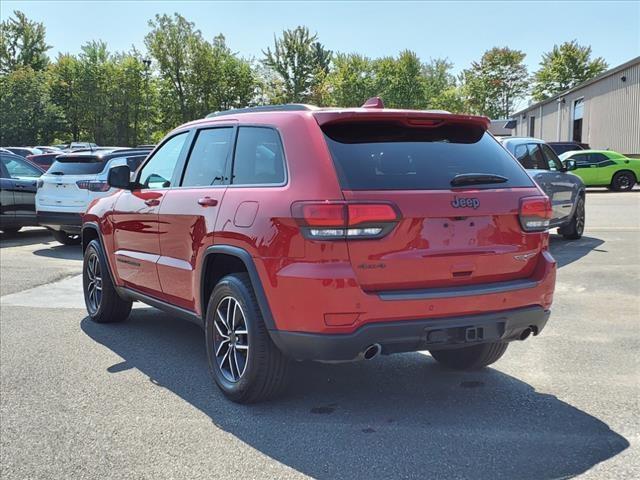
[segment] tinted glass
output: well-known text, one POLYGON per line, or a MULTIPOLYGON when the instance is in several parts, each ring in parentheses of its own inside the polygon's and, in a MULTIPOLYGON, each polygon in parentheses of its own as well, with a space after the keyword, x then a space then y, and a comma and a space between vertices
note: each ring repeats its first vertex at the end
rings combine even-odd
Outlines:
POLYGON ((240 127, 239 129, 233 165, 232 183, 249 185, 254 184, 282 184, 285 180, 284 155, 279 135, 274 129, 261 127, 240 127))
POLYGON ((521 165, 525 166, 530 164, 529 151, 526 144, 520 144, 515 147, 514 155, 521 165))
POLYGON ((232 141, 232 128, 214 128, 199 131, 189 158, 183 177, 182 186, 207 186, 223 183, 227 158, 229 153, 232 141))
POLYGON ((126 163, 129 167, 131 171, 135 171, 141 164, 147 156, 148 155, 140 155, 136 156, 126 157, 126 163))
POLYGON ((543 156, 540 144, 528 144, 529 158, 528 165, 524 165, 526 169, 539 170, 546 170, 547 166, 543 156))
POLYGON ((554 151, 546 144, 541 144, 541 148, 549 167, 549 170, 558 171, 562 170, 562 164, 560 160, 554 151))
POLYGON ((604 162, 608 161, 609 159, 607 156, 601 153, 592 153, 590 154, 589 155, 589 162, 593 164, 604 162))
POLYGON ((140 173, 139 182, 143 188, 153 189, 170 187, 174 171, 181 152, 187 137, 188 132, 184 132, 173 137, 167 141, 158 149, 150 160, 145 164, 140 173))
MULTIPOLYGON (((497 184, 487 184, 485 188, 501 188, 531 186, 533 182, 507 151, 494 139, 480 128, 449 125, 431 128, 407 127, 401 124, 382 122, 344 123, 324 127, 326 141, 334 161, 342 187, 351 190, 402 190, 451 189, 451 180, 458 174, 473 173, 497 174, 508 178, 508 182, 497 184)), ((483 188, 482 184, 473 188, 483 188)))
POLYGON ((12 178, 32 178, 41 176, 42 172, 28 163, 14 157, 7 157, 3 156, 2 161, 11 179, 12 178))

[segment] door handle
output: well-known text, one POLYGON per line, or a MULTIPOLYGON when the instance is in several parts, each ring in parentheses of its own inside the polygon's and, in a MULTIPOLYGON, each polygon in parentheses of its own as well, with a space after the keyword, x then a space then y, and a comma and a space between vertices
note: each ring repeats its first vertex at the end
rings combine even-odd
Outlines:
POLYGON ((160 204, 160 200, 156 199, 148 199, 143 202, 148 206, 157 206, 160 204))
POLYGON ((212 206, 211 207, 217 206, 218 202, 216 199, 209 197, 204 197, 199 199, 198 200, 198 204, 204 207, 212 206))

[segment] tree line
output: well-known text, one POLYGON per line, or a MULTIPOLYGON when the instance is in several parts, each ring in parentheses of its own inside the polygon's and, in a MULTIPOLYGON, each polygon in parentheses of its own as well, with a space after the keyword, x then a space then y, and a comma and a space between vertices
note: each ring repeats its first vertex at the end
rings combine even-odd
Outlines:
POLYGON ((54 60, 49 58, 45 26, 16 11, 13 16, 0 24, 0 141, 2 145, 29 145, 76 141, 92 141, 102 145, 132 145, 157 142, 170 129, 186 121, 201 118, 210 112, 248 106, 281 103, 309 103, 321 106, 359 107, 368 97, 381 96, 388 107, 422 109, 442 109, 457 113, 474 113, 496 118, 508 118, 522 99, 542 100, 595 76, 608 68, 603 58, 591 58, 591 48, 571 41, 556 46, 542 57, 539 69, 531 75, 526 68, 524 52, 506 47, 491 48, 458 75, 453 74, 453 64, 441 57, 425 61, 409 48, 394 56, 371 58, 355 53, 332 52, 321 43, 317 35, 304 26, 282 32, 258 59, 246 59, 233 52, 222 33, 208 41, 193 23, 180 15, 156 15, 148 24, 144 51, 111 52, 105 42, 92 40, 82 45, 79 54, 60 53, 54 60))

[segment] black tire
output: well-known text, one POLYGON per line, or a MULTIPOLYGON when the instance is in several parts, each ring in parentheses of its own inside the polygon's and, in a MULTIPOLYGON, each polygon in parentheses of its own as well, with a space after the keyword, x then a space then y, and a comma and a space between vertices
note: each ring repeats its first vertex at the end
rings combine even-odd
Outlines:
POLYGON ((128 318, 132 307, 132 302, 124 300, 120 297, 114 287, 102 248, 98 240, 92 240, 86 248, 83 263, 83 289, 86 308, 91 320, 98 323, 107 323, 122 322, 128 318), (101 287, 99 292, 95 289, 95 298, 90 293, 91 284, 101 287), (96 281, 96 273, 99 277, 99 282, 96 281))
POLYGON ((583 235, 585 223, 585 199, 583 195, 581 195, 578 200, 574 214, 568 224, 564 225, 558 229, 559 232, 565 239, 574 240, 580 239, 583 235))
POLYGON ((504 342, 496 342, 492 343, 479 344, 467 347, 445 350, 435 350, 430 352, 434 359, 446 367, 457 370, 475 370, 480 369, 494 363, 503 356, 507 349, 508 343, 504 342))
POLYGON ((632 190, 636 182, 635 176, 632 172, 626 171, 617 172, 613 177, 612 181, 610 186, 611 190, 618 191, 628 191, 632 190))
POLYGON ((9 236, 11 236, 15 235, 20 231, 21 227, 4 227, 0 226, 0 231, 1 229, 3 233, 9 236))
POLYGON ((227 398, 236 403, 253 403, 270 399, 283 392, 287 384, 290 362, 272 342, 266 327, 249 278, 246 273, 237 273, 226 276, 219 281, 212 293, 208 304, 205 322, 206 344, 210 372, 214 380, 227 398), (235 314, 240 313, 242 317, 236 317, 236 323, 226 318, 226 314, 232 307, 235 314), (246 356, 238 347, 246 345, 246 356), (229 330, 225 317, 232 326, 229 330), (225 360, 225 351, 228 355, 225 360))
POLYGON ((80 234, 73 234, 62 231, 53 230, 52 232, 55 240, 65 245, 79 245, 81 242, 81 238, 80 234))

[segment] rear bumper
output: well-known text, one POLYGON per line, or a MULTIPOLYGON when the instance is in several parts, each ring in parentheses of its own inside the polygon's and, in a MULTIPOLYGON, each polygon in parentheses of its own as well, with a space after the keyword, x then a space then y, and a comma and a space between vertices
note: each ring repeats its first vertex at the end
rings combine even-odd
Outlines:
POLYGON ((58 230, 70 233, 81 233, 82 219, 81 214, 77 213, 60 212, 44 211, 38 210, 37 215, 37 220, 39 225, 55 230, 58 230))
POLYGON ((432 350, 461 347, 481 343, 519 340, 528 328, 535 335, 539 334, 547 323, 550 312, 540 307, 528 307, 518 309, 479 315, 474 315, 435 319, 385 322, 364 325, 351 334, 328 334, 306 333, 274 330, 270 332, 273 341, 284 354, 297 360, 336 361, 349 361, 359 359, 367 347, 376 343, 381 345, 383 354, 425 350, 432 350))

